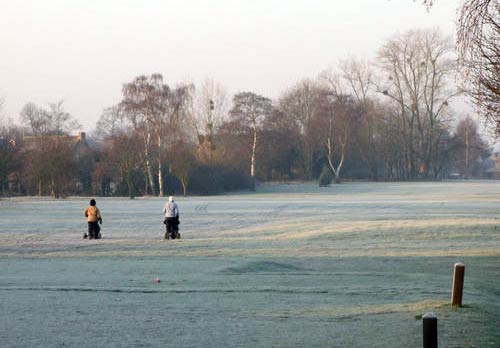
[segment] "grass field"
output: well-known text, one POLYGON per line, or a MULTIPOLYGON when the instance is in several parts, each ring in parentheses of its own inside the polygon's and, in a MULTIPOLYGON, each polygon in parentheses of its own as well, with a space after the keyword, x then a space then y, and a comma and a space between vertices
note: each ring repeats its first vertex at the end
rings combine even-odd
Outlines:
POLYGON ((86 227, 83 211, 88 203, 87 197, 58 200, 19 198, 0 200, 0 340, 2 347, 421 347, 421 315, 430 310, 439 315, 439 347, 500 347, 500 183, 490 181, 478 182, 405 183, 347 183, 326 188, 311 184, 261 185, 256 192, 218 196, 177 198, 181 211, 181 240, 163 241, 162 208, 165 200, 157 198, 123 199, 98 197, 97 204, 103 213, 102 240, 82 240, 86 227), (449 306, 453 263, 465 262, 464 308, 455 309, 449 306), (152 282, 158 276, 160 283, 152 282))

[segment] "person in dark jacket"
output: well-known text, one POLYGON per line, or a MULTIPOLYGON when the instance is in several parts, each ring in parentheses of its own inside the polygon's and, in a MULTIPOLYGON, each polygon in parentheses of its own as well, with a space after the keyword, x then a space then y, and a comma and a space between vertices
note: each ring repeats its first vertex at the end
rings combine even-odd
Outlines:
POLYGON ((95 239, 100 239, 101 236, 99 223, 102 224, 102 219, 100 211, 97 207, 95 199, 90 199, 90 206, 84 210, 84 215, 87 219, 88 223, 88 234, 84 234, 84 238, 95 239))

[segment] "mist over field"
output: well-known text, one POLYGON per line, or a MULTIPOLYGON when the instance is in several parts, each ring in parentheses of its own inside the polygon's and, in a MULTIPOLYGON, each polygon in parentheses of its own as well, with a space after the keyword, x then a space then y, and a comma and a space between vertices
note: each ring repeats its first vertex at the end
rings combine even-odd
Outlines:
POLYGON ((133 347, 286 347, 415 347, 421 345, 421 315, 431 310, 439 315, 439 347, 498 347, 500 319, 500 231, 498 215, 500 185, 493 181, 400 183, 346 183, 325 188, 310 184, 264 184, 254 192, 215 196, 179 197, 182 240, 164 241, 162 219, 163 198, 96 198, 103 217, 103 240, 82 240, 86 225, 83 211, 89 200, 81 197, 62 200, 31 198, 5 198, 0 200, 0 337, 3 347, 133 347), (449 306, 453 264, 460 261, 466 263, 463 308, 454 309, 449 306))

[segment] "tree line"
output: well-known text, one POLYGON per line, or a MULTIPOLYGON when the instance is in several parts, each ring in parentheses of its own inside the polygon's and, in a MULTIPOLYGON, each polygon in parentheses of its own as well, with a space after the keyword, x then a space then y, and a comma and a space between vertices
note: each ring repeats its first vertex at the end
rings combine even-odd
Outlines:
POLYGON ((488 159, 492 152, 480 135, 477 123, 470 117, 460 119, 449 103, 461 93, 455 81, 457 70, 455 53, 451 41, 436 30, 414 30, 396 36, 384 43, 373 62, 351 58, 321 72, 317 76, 297 81, 274 100, 250 91, 237 93, 230 98, 221 84, 209 79, 198 85, 187 83, 169 85, 160 74, 142 75, 123 85, 121 102, 104 110, 90 139, 82 133, 75 137, 68 134, 80 127, 61 102, 50 104, 46 108, 27 102, 20 114, 21 125, 3 121, 0 128, 0 191, 2 195, 15 194, 63 196, 73 194, 111 196, 164 195, 174 193, 210 194, 239 189, 252 189, 257 181, 319 180, 321 186, 347 179, 386 180, 437 180, 457 173, 464 178, 480 177, 486 168, 493 164, 488 159))

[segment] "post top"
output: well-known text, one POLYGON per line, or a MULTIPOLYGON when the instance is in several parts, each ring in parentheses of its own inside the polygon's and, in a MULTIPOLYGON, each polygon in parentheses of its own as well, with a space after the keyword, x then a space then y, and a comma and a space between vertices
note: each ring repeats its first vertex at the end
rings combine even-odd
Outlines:
POLYGON ((438 319, 437 315, 435 313, 431 312, 428 312, 421 317, 424 319, 438 319))
POLYGON ((454 264, 455 268, 456 266, 465 267, 465 264, 461 262, 458 262, 454 264))

